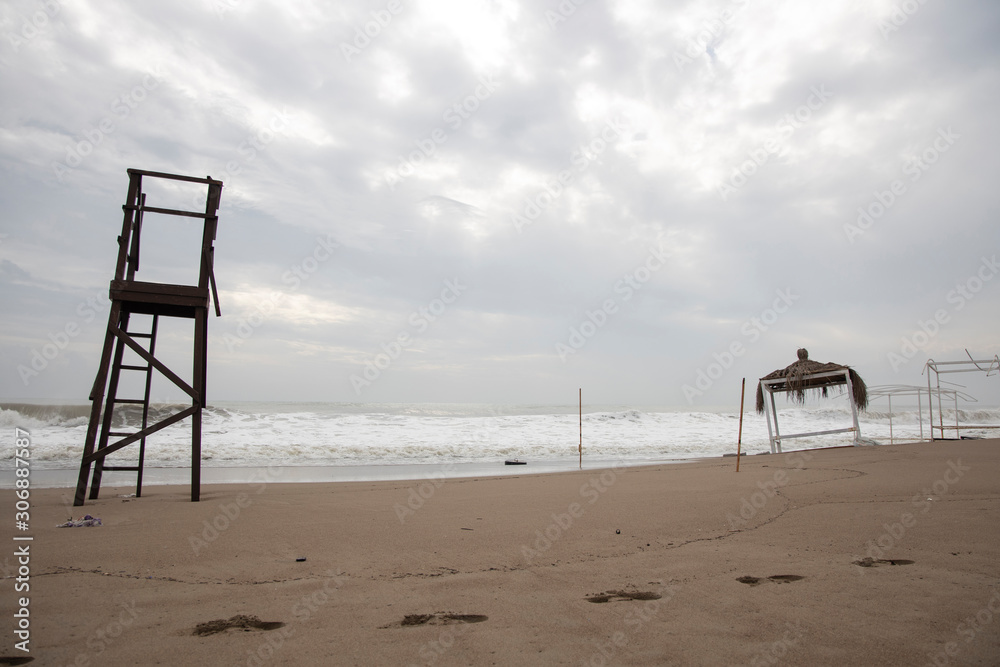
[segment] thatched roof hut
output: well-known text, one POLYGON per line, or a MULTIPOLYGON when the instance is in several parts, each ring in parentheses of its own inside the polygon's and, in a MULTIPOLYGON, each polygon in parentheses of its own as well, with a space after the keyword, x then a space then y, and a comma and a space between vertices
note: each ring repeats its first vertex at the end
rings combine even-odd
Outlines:
MULTIPOLYGON (((834 363, 823 363, 810 360, 806 349, 800 348, 798 352, 798 360, 785 368, 774 371, 761 379, 761 381, 769 380, 784 379, 784 383, 771 384, 771 391, 785 391, 795 402, 804 403, 807 391, 816 391, 826 398, 829 387, 847 384, 842 374, 823 377, 814 377, 819 374, 848 371, 852 389, 852 398, 854 405, 862 410, 866 409, 868 403, 867 388, 862 378, 850 367, 834 363)), ((764 396, 762 382, 758 382, 756 397, 756 410, 760 415, 765 409, 764 396)))

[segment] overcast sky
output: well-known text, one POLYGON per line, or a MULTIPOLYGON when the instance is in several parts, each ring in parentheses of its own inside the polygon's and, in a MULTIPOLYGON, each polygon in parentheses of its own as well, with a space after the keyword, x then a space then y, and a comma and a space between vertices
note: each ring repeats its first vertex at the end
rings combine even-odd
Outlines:
MULTIPOLYGON (((851 364, 871 384, 923 384, 926 359, 988 358, 1000 352, 1000 187, 1000 38, 1000 4, 993 0, 764 1, 426 0, 319 2, 228 0, 152 3, 17 0, 0 3, 0 304, 0 397, 86 401, 98 362, 130 168, 212 177, 225 181, 215 257, 223 317, 210 319, 209 400, 423 401, 574 404, 581 386, 587 403, 692 406, 738 405, 739 387, 793 361, 801 345, 817 360, 851 364)), ((142 279, 184 281, 197 259, 197 223, 150 215, 144 228, 142 279)), ((159 349, 189 375, 190 321, 165 326, 159 349)), ((1000 378, 956 378, 987 403, 1000 404, 1000 378)), ((197 193, 162 193, 191 203, 197 193)))

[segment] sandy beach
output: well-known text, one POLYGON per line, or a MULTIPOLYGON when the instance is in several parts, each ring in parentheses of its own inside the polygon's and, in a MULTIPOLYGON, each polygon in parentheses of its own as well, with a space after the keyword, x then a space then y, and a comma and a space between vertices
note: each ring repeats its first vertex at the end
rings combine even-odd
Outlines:
POLYGON ((101 499, 71 508, 71 489, 33 489, 29 541, 14 541, 15 491, 0 492, 10 515, 5 527, 2 657, 32 656, 39 665, 272 665, 775 664, 997 665, 1000 657, 1000 439, 821 450, 744 458, 737 474, 734 457, 674 465, 490 478, 314 484, 271 483, 203 486, 200 503, 191 503, 187 486, 148 486, 140 499, 122 497, 134 488, 103 488, 101 499), (15 648, 20 596, 29 598, 30 655, 15 648), (19 580, 17 548, 30 552, 28 592, 14 592, 19 580), (88 513, 103 520, 101 526, 57 529, 56 525, 88 513))

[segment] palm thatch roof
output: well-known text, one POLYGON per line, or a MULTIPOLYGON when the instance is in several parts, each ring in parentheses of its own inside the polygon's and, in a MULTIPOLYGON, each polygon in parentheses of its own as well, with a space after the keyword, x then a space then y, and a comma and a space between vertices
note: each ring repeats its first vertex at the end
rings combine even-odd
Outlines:
MULTIPOLYGON (((853 392, 852 400, 861 411, 866 409, 868 402, 867 387, 860 375, 848 366, 834 363, 823 363, 810 360, 806 349, 802 348, 798 350, 798 360, 785 368, 774 371, 760 380, 785 379, 785 384, 772 385, 774 391, 785 391, 797 403, 804 403, 807 391, 817 391, 824 397, 828 396, 828 387, 846 384, 845 379, 839 376, 827 377, 815 377, 815 375, 830 372, 848 370, 853 392)), ((756 410, 759 414, 764 412, 763 384, 759 381, 756 396, 756 410)))

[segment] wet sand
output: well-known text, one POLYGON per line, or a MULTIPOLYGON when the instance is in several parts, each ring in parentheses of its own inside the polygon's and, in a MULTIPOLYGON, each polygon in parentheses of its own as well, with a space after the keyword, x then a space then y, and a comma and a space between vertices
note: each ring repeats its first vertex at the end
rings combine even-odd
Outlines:
POLYGON ((72 508, 70 489, 33 489, 30 532, 14 531, 15 492, 0 490, 0 503, 10 511, 5 526, 2 656, 26 656, 14 646, 19 596, 30 596, 30 655, 41 665, 564 664, 786 664, 992 665, 1000 663, 1000 439, 825 450, 744 458, 737 474, 734 458, 670 465, 507 477, 301 484, 267 482, 203 486, 200 503, 190 503, 188 486, 147 486, 141 499, 121 498, 133 488, 102 488, 101 499, 72 508), (18 593, 16 549, 30 544, 30 591, 18 593), (88 513, 103 520, 98 528, 59 528, 55 525, 88 513))

